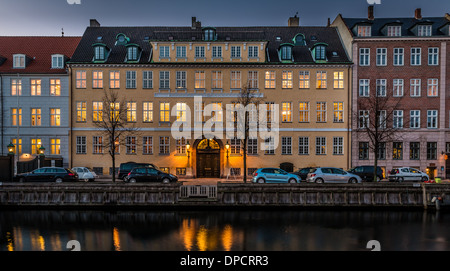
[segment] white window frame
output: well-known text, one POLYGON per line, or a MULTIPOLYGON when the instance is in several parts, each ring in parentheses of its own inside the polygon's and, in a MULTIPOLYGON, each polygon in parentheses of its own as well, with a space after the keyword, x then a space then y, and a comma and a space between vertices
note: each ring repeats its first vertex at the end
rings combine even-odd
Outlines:
POLYGON ((386 66, 387 64, 387 48, 377 48, 376 51, 376 66, 386 66))
POLYGON ((359 51, 359 66, 370 66, 370 48, 360 48, 359 51))
POLYGON ((427 128, 430 129, 434 129, 438 128, 438 110, 427 110, 427 128))
POLYGON ((421 120, 420 118, 421 112, 420 110, 410 110, 410 128, 415 129, 416 129, 420 128, 421 120))
POLYGON ((360 79, 359 82, 359 97, 369 97, 370 95, 370 79, 360 79))
POLYGON ((394 110, 393 113, 393 128, 399 129, 403 128, 404 122, 404 111, 402 110, 394 110))
POLYGON ((428 65, 431 66, 435 66, 439 65, 439 48, 437 47, 432 47, 428 48, 428 65))
POLYGON ((393 79, 393 97, 402 97, 404 94, 404 79, 393 79))
POLYGON ((327 150, 326 137, 316 137, 316 155, 325 155, 327 154, 327 150))
POLYGON ((419 47, 414 47, 412 48, 411 49, 411 57, 410 62, 411 66, 420 66, 421 64, 421 48, 419 47))
POLYGON ((410 96, 413 97, 421 97, 421 79, 415 78, 411 79, 410 80, 410 96))
POLYGON ((439 79, 435 78, 430 78, 429 80, 428 78, 427 95, 429 97, 438 97, 439 93, 439 79))
POLYGON ((360 37, 371 37, 371 26, 367 26, 368 25, 364 26, 358 26, 357 29, 357 36, 360 37))
POLYGON ((14 54, 13 57, 13 68, 18 69, 24 69, 26 66, 26 55, 24 54, 14 54))
POLYGON ((402 36, 401 35, 401 26, 394 25, 396 26, 388 26, 387 31, 387 36, 394 37, 402 36))
POLYGON ((52 61, 51 62, 51 68, 54 69, 63 69, 64 67, 64 55, 59 54, 55 54, 51 56, 52 61))
POLYGON ((343 155, 344 153, 344 137, 333 137, 333 155, 343 155))
POLYGON ((299 148, 298 153, 300 155, 308 155, 310 154, 309 149, 309 137, 299 137, 298 140, 299 140, 298 143, 299 148))
POLYGON ((393 51, 393 65, 396 66, 404 66, 404 48, 394 48, 393 51))
POLYGON ((387 80, 385 79, 376 79, 376 96, 379 97, 386 97, 387 93, 387 80))

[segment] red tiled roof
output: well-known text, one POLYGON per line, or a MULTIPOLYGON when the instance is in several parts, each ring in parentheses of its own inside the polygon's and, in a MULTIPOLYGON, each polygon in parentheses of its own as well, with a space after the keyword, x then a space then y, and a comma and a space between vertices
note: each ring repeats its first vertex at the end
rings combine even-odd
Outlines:
POLYGON ((60 54, 64 55, 68 58, 71 58, 81 39, 81 37, 50 37, 26 36, 22 37, 14 36, 2 36, 0 39, 0 73, 18 73, 35 74, 33 73, 45 74, 49 73, 54 74, 65 73, 66 69, 51 69, 51 56, 54 54, 60 54), (29 58, 25 69, 18 69, 13 68, 13 54, 24 54, 29 58))

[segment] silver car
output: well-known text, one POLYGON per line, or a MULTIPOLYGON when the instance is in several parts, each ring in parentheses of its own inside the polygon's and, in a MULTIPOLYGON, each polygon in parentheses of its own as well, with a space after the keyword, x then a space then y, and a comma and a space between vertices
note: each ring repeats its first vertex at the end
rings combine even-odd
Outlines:
POLYGON ((311 170, 308 174, 306 180, 307 182, 324 183, 362 183, 362 179, 358 176, 347 172, 343 170, 338 168, 328 167, 322 167, 316 168, 311 170))
POLYGON ((419 170, 414 168, 405 167, 401 167, 399 168, 395 168, 389 172, 389 181, 395 181, 399 182, 408 181, 420 181, 424 182, 429 180, 429 176, 425 173, 419 170))
POLYGON ((71 169, 76 172, 78 175, 80 180, 84 180, 86 182, 90 181, 94 181, 98 176, 97 174, 88 168, 84 167, 75 167, 71 169))

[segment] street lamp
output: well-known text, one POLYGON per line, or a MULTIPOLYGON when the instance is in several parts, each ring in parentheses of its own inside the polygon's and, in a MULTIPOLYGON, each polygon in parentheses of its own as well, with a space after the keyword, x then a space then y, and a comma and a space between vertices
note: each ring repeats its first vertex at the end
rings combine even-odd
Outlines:
POLYGON ((12 142, 8 145, 7 146, 9 154, 8 152, 9 155, 14 155, 15 151, 15 145, 12 144, 12 142))
POLYGON ((226 150, 227 160, 229 157, 229 150, 230 146, 228 140, 225 146, 226 150))
POLYGON ((188 157, 189 160, 190 157, 190 144, 188 139, 186 146, 187 153, 188 157))
POLYGON ((40 156, 44 156, 45 154, 45 147, 43 146, 42 145, 39 149, 39 154, 40 156))

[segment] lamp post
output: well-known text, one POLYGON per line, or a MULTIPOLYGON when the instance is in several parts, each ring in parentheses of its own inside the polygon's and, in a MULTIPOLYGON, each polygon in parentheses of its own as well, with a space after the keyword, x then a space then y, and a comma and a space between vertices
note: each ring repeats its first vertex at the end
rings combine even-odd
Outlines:
POLYGON ((229 150, 230 146, 228 140, 225 146, 226 148, 226 156, 228 160, 229 157, 229 150))
POLYGON ((43 166, 45 157, 45 146, 44 148, 42 144, 41 146, 38 150, 39 157, 38 158, 38 168, 41 168, 43 166))
POLYGON ((11 142, 8 146, 7 144, 8 151, 8 155, 14 155, 15 153, 15 145, 11 142))
POLYGON ((9 177, 9 181, 12 181, 13 179, 13 177, 16 172, 16 167, 14 162, 15 150, 15 146, 11 141, 9 145, 7 145, 9 161, 9 172, 10 170, 9 177))
POLYGON ((188 139, 186 146, 187 153, 188 157, 188 161, 189 163, 190 153, 190 144, 188 139))

